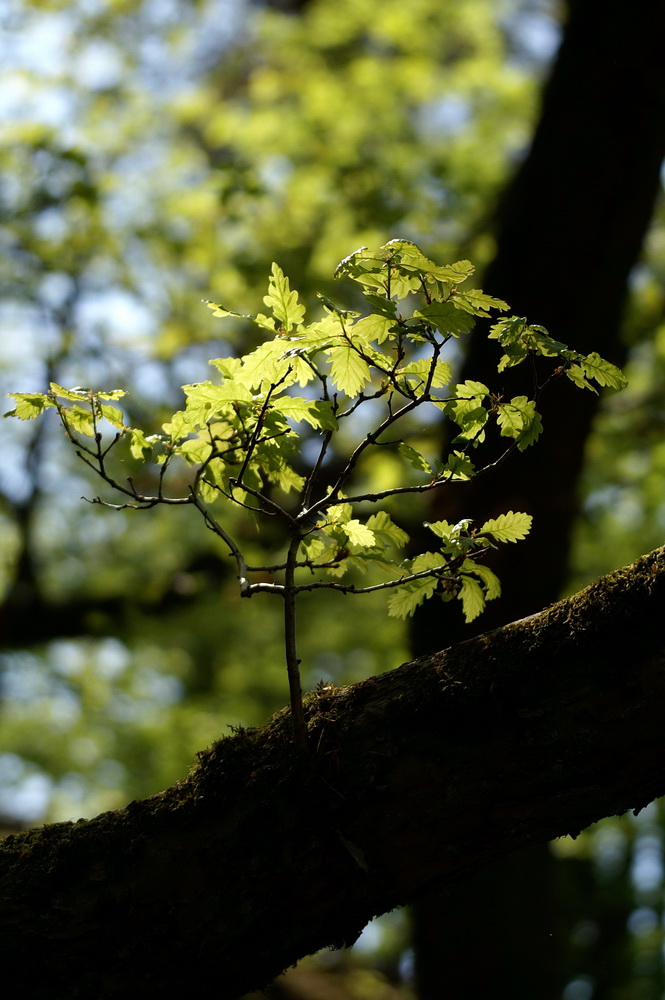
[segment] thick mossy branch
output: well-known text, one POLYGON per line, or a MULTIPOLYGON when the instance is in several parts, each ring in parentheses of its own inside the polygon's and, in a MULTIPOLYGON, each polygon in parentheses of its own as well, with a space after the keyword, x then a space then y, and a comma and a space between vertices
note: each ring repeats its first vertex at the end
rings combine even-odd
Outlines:
POLYGON ((165 792, 89 821, 55 825, 9 838, 0 849, 0 958, 6 978, 23 982, 23 996, 111 998, 195 993, 233 998, 262 985, 303 955, 326 945, 350 943, 370 918, 527 844, 577 832, 600 817, 643 806, 665 791, 665 743, 661 719, 665 684, 665 637, 661 623, 665 589, 665 549, 659 550, 542 613, 345 689, 323 688, 305 702, 310 755, 304 756, 293 747, 289 712, 281 712, 262 730, 237 733, 203 752, 189 776, 165 792))

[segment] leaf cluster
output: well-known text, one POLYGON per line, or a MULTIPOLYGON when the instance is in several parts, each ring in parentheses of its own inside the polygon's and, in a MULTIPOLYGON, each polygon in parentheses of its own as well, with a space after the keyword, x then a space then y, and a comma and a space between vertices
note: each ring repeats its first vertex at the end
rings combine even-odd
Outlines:
MULTIPOLYGON (((12 393, 16 406, 8 415, 28 419, 54 407, 81 458, 127 499, 120 507, 151 507, 157 504, 194 504, 209 527, 224 539, 237 563, 242 594, 299 592, 325 587, 351 594, 390 589, 389 614, 404 617, 435 592, 445 601, 459 599, 469 622, 501 591, 499 581, 481 560, 493 545, 526 537, 531 522, 528 515, 511 511, 477 529, 466 519, 453 526, 444 521, 428 525, 438 540, 438 549, 403 559, 409 536, 384 507, 397 495, 440 489, 455 480, 468 480, 494 466, 473 460, 493 423, 506 444, 499 461, 516 448, 522 450, 536 442, 543 428, 536 402, 546 383, 563 374, 581 388, 594 389, 590 381, 620 389, 626 381, 619 370, 595 354, 582 356, 520 317, 499 318, 488 333, 503 349, 498 372, 538 355, 552 362, 552 371, 543 384, 534 384, 534 398, 520 395, 506 401, 479 381, 454 382, 452 365, 445 357, 446 345, 469 334, 477 321, 508 310, 507 303, 465 285, 475 268, 465 260, 441 267, 408 240, 393 240, 375 252, 363 247, 341 261, 335 275, 358 284, 366 310, 343 309, 322 295, 323 314, 309 323, 298 294, 277 264, 273 264, 264 301, 268 313, 243 318, 257 326, 266 339, 248 355, 211 360, 217 378, 183 386, 185 404, 152 435, 125 425, 121 411, 108 402, 122 397, 123 391, 68 390, 53 383, 48 393, 12 393), (250 566, 215 513, 220 501, 250 509, 256 516, 277 518, 285 528, 289 554, 274 565, 250 566), (445 415, 459 430, 444 462, 425 455, 409 437, 408 417, 423 407, 445 415), (404 484, 374 492, 353 492, 354 473, 376 449, 389 449, 404 465, 404 484), (138 492, 132 480, 118 481, 108 472, 107 455, 124 438, 135 461, 157 465, 159 488, 153 496, 138 492), (326 464, 332 440, 347 426, 353 442, 331 482, 326 464), (191 470, 186 494, 169 495, 167 474, 175 461, 191 470), (349 580, 350 571, 364 573, 374 566, 382 581, 362 586, 349 580), (314 435, 316 454, 308 467, 302 462, 305 434, 314 435), (102 427, 115 430, 110 443, 103 443, 102 427)), ((238 313, 218 303, 207 302, 216 317, 239 317, 238 313)))

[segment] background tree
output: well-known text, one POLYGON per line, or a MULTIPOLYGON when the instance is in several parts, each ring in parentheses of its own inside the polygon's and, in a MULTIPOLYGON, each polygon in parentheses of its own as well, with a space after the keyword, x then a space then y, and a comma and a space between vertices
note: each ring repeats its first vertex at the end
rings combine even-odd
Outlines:
MULTIPOLYGON (((502 198, 498 215, 497 252, 485 275, 489 288, 508 288, 522 314, 542 316, 545 324, 578 345, 601 343, 613 358, 623 360, 626 348, 621 336, 629 282, 638 264, 661 189, 661 171, 665 153, 665 79, 654 39, 665 27, 665 12, 652 8, 632 23, 629 37, 621 30, 618 6, 580 2, 571 5, 561 47, 543 96, 542 111, 529 153, 502 198), (566 259, 581 267, 589 284, 561 280, 560 265, 566 259), (626 121, 625 141, 616 146, 615 115, 626 121)), ((482 952, 477 990, 504 990, 511 996, 559 996, 563 985, 557 929, 557 886, 563 874, 552 866, 550 853, 544 849, 535 854, 507 859, 503 867, 462 886, 448 898, 416 909, 416 936, 422 942, 420 995, 436 997, 444 981, 451 997, 468 995, 470 953, 482 952), (522 949, 509 948, 517 926, 522 949)), ((544 449, 520 465, 505 464, 492 491, 490 509, 513 505, 534 512, 537 525, 528 543, 509 567, 498 553, 494 566, 509 577, 506 599, 491 608, 481 624, 449 626, 449 641, 531 614, 555 600, 566 584, 573 527, 579 507, 578 483, 597 400, 550 400, 543 419, 551 434, 544 449)), ((416 652, 432 651, 439 641, 440 622, 435 608, 423 607, 413 633, 416 652)), ((478 482, 462 497, 442 499, 435 516, 454 517, 467 501, 486 511, 489 497, 478 482)), ((476 337, 462 372, 489 372, 491 363, 485 339, 476 337)), ((515 384, 506 378, 505 392, 515 392, 515 384)))

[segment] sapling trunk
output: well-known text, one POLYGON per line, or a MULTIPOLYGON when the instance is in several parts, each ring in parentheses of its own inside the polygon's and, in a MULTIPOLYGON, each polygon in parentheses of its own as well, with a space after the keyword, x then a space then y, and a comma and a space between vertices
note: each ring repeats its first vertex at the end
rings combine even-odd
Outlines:
POLYGON ((284 621, 285 651, 294 739, 295 745, 304 750, 307 748, 307 734, 304 716, 301 682, 299 667, 300 661, 297 654, 296 611, 297 602, 295 578, 296 559, 301 539, 299 531, 293 532, 287 555, 283 596, 284 600, 284 621))

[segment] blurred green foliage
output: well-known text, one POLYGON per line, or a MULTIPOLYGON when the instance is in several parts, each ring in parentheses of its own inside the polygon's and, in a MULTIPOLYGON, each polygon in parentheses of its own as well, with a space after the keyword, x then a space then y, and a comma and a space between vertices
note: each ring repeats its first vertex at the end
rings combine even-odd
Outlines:
MULTIPOLYGON (((557 35, 557 7, 510 0, 468 0, 463 4, 418 0, 311 0, 298 16, 235 0, 7 0, 0 15, 0 380, 2 391, 44 391, 49 382, 131 388, 132 422, 156 426, 181 403, 178 386, 205 378, 207 358, 249 347, 232 328, 226 344, 200 298, 213 298, 256 312, 272 260, 293 276, 306 299, 330 282, 330 264, 359 244, 378 245, 395 236, 414 239, 439 260, 468 257, 481 266, 493 256, 492 213, 503 185, 527 145, 538 110, 538 86, 557 35)), ((196 751, 234 724, 259 724, 284 701, 280 650, 281 623, 264 604, 249 600, 239 609, 235 586, 199 525, 170 511, 137 524, 132 512, 110 516, 77 500, 97 489, 74 465, 54 421, 44 432, 5 423, 0 465, 0 588, 8 596, 19 571, 55 610, 88 601, 80 632, 3 654, 0 741, 0 809, 51 820, 91 814, 155 791, 181 776, 196 751)), ((634 274, 632 303, 626 322, 629 389, 605 403, 589 444, 570 590, 662 542, 665 525, 665 221, 661 202, 641 265, 634 274)), ((593 997, 594 983, 584 970, 613 956, 632 985, 614 990, 613 1000, 657 997, 662 941, 662 835, 657 806, 633 824, 611 820, 561 848, 580 877, 570 891, 595 884, 594 902, 575 900, 568 1000, 593 997)), ((356 680, 407 660, 406 638, 379 595, 356 601, 307 594, 301 616, 305 685, 356 680)), ((388 484, 394 471, 377 460, 373 473, 388 484)), ((584 261, 574 261, 572 279, 583 275, 584 261)))

